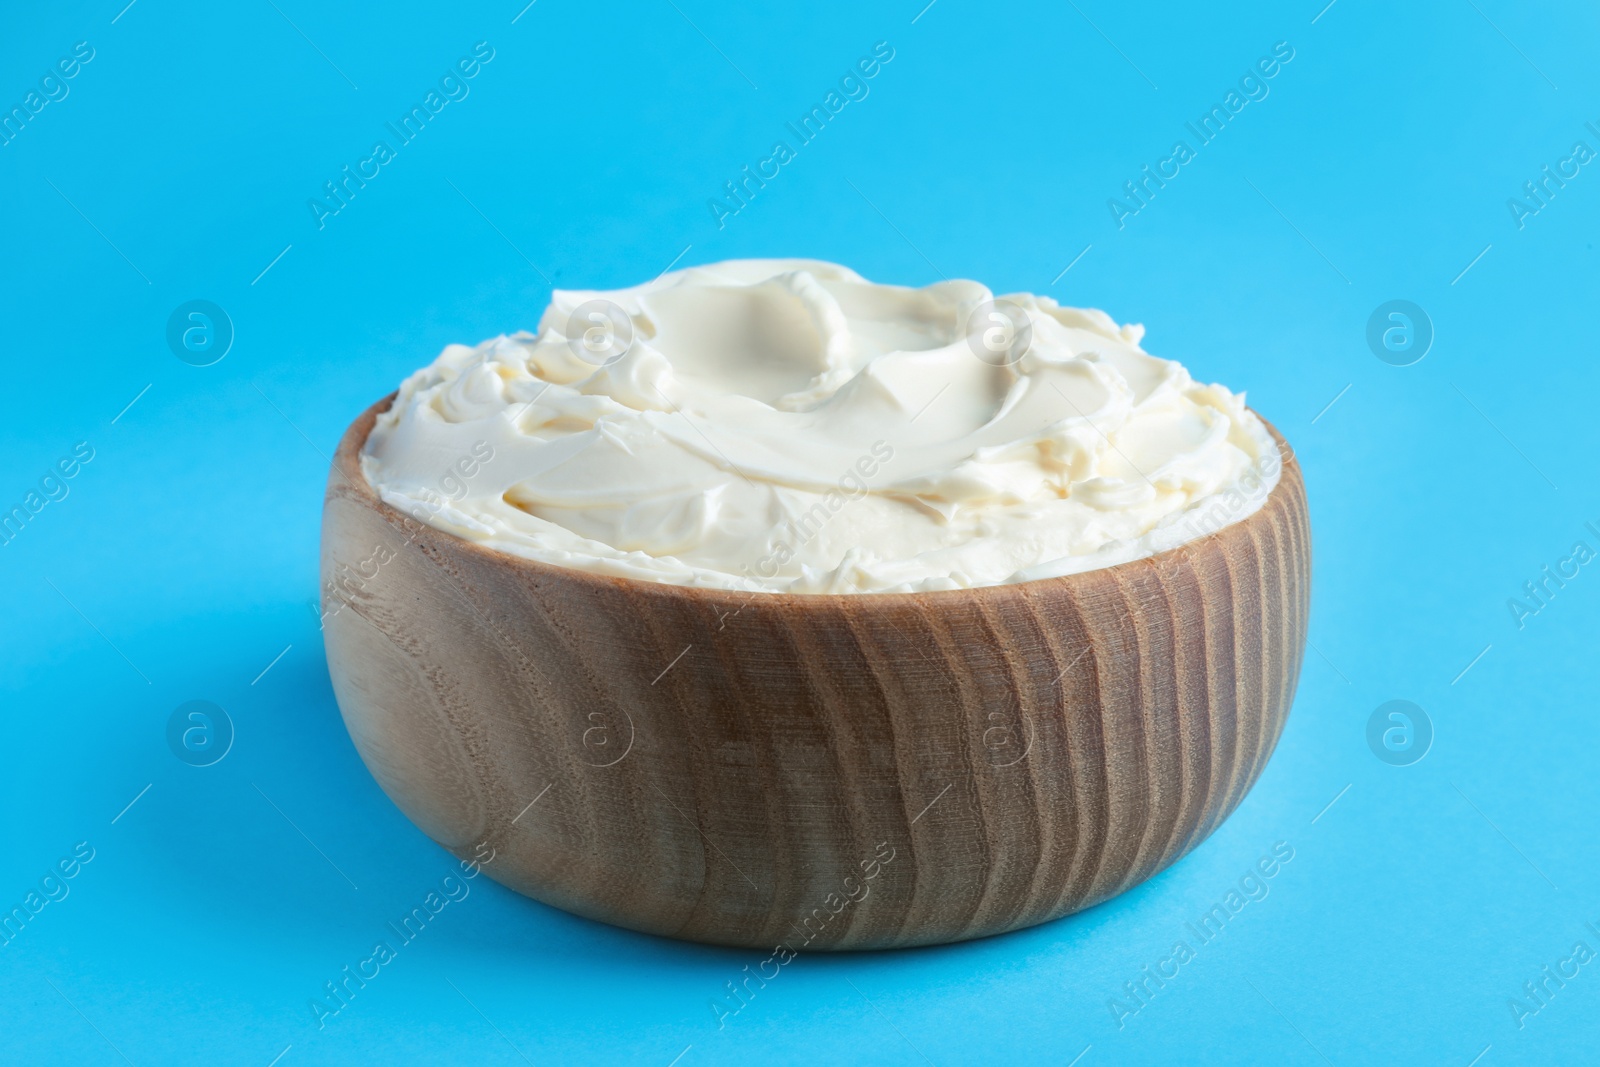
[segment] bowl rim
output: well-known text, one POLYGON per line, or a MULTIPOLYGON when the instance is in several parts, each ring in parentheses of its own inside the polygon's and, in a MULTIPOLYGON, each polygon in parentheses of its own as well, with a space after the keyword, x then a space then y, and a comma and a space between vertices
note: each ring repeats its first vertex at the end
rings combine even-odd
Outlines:
POLYGON ((415 523, 420 529, 411 540, 431 536, 467 555, 506 566, 531 578, 560 581, 595 591, 610 589, 645 597, 691 599, 711 604, 737 603, 741 607, 756 602, 794 610, 801 605, 836 611, 848 605, 893 607, 917 605, 930 599, 984 602, 1021 596, 1052 587, 1061 588, 1128 571, 1135 566, 1156 566, 1168 558, 1229 536, 1235 538, 1268 521, 1269 513, 1286 506, 1284 498, 1292 492, 1303 499, 1303 477, 1295 450, 1271 422, 1247 407, 1259 419, 1280 451, 1280 471, 1277 483, 1256 510, 1205 535, 1154 554, 1065 575, 1002 584, 917 592, 800 593, 762 589, 730 589, 684 585, 606 574, 536 560, 491 548, 406 514, 384 501, 366 478, 359 458, 378 416, 387 411, 399 394, 397 389, 366 408, 344 431, 331 462, 324 511, 342 481, 361 503, 375 511, 388 525, 402 531, 405 523, 415 523))

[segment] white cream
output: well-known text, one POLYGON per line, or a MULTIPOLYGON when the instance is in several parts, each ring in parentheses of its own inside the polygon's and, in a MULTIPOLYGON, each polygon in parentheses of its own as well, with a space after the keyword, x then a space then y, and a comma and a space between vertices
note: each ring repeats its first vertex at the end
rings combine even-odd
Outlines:
POLYGON ((1279 450, 1239 393, 1195 382, 1181 365, 1142 352, 1143 329, 1031 294, 997 298, 976 281, 947 281, 919 289, 872 284, 844 267, 810 260, 744 260, 678 270, 643 286, 607 292, 556 290, 535 335, 521 332, 472 346, 454 345, 403 383, 391 409, 379 417, 363 452, 363 472, 387 503, 440 529, 514 555, 591 572, 679 585, 796 593, 926 591, 1003 584, 1100 568, 1163 551, 1254 513, 1279 479, 1279 450))

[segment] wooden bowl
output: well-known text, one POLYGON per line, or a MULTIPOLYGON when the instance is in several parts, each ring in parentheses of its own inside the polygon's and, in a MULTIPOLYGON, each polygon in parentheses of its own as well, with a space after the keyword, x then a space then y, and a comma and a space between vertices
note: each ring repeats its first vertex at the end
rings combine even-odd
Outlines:
POLYGON ((703 590, 599 575, 510 557, 417 522, 383 503, 361 475, 359 451, 388 397, 353 422, 338 449, 325 498, 322 557, 327 660, 344 721, 366 765, 389 796, 430 837, 463 858, 492 856, 483 869, 501 883, 559 909, 636 930, 702 942, 797 951, 912 946, 973 938, 1034 925, 1096 904, 1163 870, 1212 832, 1256 780, 1283 729, 1303 658, 1309 599, 1310 531, 1301 470, 1287 447, 1279 483, 1254 515, 1172 552, 1078 575, 995 587, 917 594, 800 595, 703 590))

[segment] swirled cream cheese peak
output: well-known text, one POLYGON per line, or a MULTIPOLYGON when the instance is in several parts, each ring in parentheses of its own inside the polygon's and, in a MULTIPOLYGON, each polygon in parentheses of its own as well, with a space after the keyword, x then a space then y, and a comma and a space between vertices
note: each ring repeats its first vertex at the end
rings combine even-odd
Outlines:
POLYGON ((795 593, 929 591, 1011 583, 1104 567, 1171 548, 1254 513, 1279 479, 1279 449, 1239 393, 1195 382, 1181 365, 1141 351, 1142 328, 1032 294, 997 298, 976 281, 955 280, 918 288, 875 284, 836 264, 805 260, 743 260, 679 270, 632 289, 555 292, 535 334, 521 332, 472 346, 454 345, 405 381, 365 443, 363 472, 387 503, 437 528, 507 553, 590 572, 680 585, 795 593))

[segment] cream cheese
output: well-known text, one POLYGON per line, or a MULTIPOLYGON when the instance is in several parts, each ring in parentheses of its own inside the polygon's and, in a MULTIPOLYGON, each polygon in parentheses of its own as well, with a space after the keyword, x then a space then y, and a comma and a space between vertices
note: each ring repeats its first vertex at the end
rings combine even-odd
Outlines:
POLYGON ((926 591, 1004 584, 1096 569, 1161 552, 1248 516, 1261 506, 1279 477, 1279 449, 1240 393, 1195 382, 1181 365, 1143 352, 1143 328, 1031 294, 997 297, 977 282, 955 279, 920 288, 874 284, 842 266, 812 260, 741 260, 683 269, 627 290, 554 292, 537 330, 446 348, 434 363, 409 377, 370 435, 361 457, 365 476, 388 504, 433 526, 508 554, 595 573, 688 586, 800 594, 926 591))

